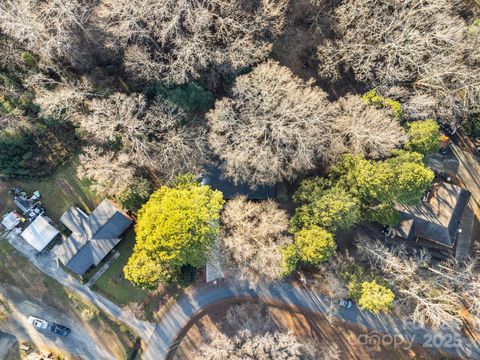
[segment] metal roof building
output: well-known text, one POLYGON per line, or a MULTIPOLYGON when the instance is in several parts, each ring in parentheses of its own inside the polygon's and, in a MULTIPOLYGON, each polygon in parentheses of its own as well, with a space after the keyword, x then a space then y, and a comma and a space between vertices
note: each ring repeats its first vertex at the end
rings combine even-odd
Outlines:
POLYGON ((468 201, 470 194, 468 191, 449 183, 441 182, 434 185, 430 199, 416 206, 395 205, 396 209, 400 211, 401 215, 401 220, 397 229, 397 235, 407 240, 414 241, 425 241, 436 247, 450 249, 454 247, 460 226, 460 220, 468 201))
POLYGON ((4 226, 7 231, 9 231, 13 229, 19 224, 21 220, 21 216, 15 211, 13 211, 4 216, 1 224, 4 226))
POLYGON ((77 274, 82 275, 91 268, 99 264, 106 256, 120 241, 120 237, 125 230, 132 224, 131 218, 126 214, 120 210, 109 200, 105 199, 90 215, 85 214, 84 212, 77 208, 72 207, 63 214, 60 220, 72 233, 61 246, 57 248, 56 253, 61 262, 69 269, 77 274))
POLYGON ((23 238, 33 247, 39 252, 43 250, 59 233, 57 229, 50 224, 46 217, 39 215, 21 234, 22 238, 23 238))
POLYGON ((252 200, 261 200, 271 198, 275 198, 276 194, 276 187, 268 185, 260 185, 252 187, 245 183, 235 183, 224 176, 220 167, 211 165, 209 166, 205 166, 205 172, 202 176, 202 185, 209 185, 212 189, 221 191, 225 199, 231 199, 237 196, 243 195, 252 200))

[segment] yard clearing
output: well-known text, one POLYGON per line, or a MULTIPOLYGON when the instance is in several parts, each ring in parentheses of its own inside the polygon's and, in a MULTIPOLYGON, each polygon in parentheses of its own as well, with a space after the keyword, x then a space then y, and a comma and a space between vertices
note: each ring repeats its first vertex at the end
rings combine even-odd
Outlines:
POLYGON ((92 290, 96 291, 104 295, 118 305, 126 305, 133 302, 140 303, 148 299, 148 291, 135 286, 129 281, 123 278, 123 269, 132 253, 135 242, 135 233, 133 229, 131 229, 124 234, 124 240, 114 249, 120 253, 119 258, 112 262, 112 263, 102 276, 100 276, 92 286, 92 290))
POLYGON ((37 190, 41 192, 41 200, 47 211, 47 216, 53 220, 58 225, 60 225, 60 218, 67 209, 73 206, 78 206, 90 213, 100 203, 101 198, 89 189, 88 182, 77 177, 76 170, 77 163, 72 161, 57 170, 54 174, 49 177, 38 179, 14 179, 6 181, 0 181, 0 213, 5 213, 15 209, 12 196, 7 192, 16 186, 21 188, 30 194, 37 190))

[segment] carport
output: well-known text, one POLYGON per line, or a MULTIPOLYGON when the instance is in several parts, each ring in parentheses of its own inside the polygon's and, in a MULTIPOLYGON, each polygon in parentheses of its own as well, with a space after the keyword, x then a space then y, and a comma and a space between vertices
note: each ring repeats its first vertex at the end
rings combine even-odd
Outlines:
POLYGON ((42 216, 38 216, 21 234, 22 238, 26 240, 30 245, 40 252, 59 234, 59 231, 50 224, 46 217, 42 216))

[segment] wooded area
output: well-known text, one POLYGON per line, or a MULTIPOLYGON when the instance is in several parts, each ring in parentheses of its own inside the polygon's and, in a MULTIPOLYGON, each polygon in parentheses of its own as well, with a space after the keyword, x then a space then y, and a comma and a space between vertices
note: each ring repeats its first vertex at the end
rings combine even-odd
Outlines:
MULTIPOLYGON (((358 225, 397 226, 401 216, 397 206, 419 206, 437 175, 426 160, 441 149, 440 137, 449 129, 474 143, 480 135, 480 6, 469 0, 202 0, 3 0, 0 4, 0 179, 45 177, 67 162, 78 159, 77 177, 87 180, 92 190, 114 200, 135 218, 136 245, 123 273, 126 279, 143 288, 154 289, 165 283, 189 283, 192 273, 205 266, 215 243, 219 246, 220 261, 229 277, 254 283, 293 278, 301 267, 311 275, 311 286, 323 285, 334 298, 352 298, 364 309, 374 312, 387 311, 395 307, 415 321, 439 327, 441 323, 462 324, 461 309, 466 309, 476 320, 480 318, 480 278, 473 259, 456 262, 452 258, 439 264, 425 251, 408 252, 402 245, 388 246, 374 238, 349 236, 358 225), (257 190, 267 185, 283 191, 275 198, 228 197, 203 182, 210 167, 218 168, 227 183, 257 190)), ((206 358, 225 346, 227 358, 267 343, 273 353, 287 347, 291 353, 283 358, 301 357, 304 346, 290 335, 248 329, 234 338, 215 337, 198 358, 206 358)))

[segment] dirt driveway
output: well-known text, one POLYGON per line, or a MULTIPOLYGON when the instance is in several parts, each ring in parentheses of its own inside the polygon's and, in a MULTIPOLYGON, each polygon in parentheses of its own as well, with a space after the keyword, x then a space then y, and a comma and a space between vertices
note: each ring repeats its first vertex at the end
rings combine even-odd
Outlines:
POLYGON ((87 360, 94 359, 115 359, 115 357, 106 350, 100 347, 91 329, 87 329, 82 322, 67 315, 68 312, 62 312, 55 308, 47 304, 42 304, 34 299, 27 297, 19 288, 2 286, 0 289, 0 299, 6 308, 7 318, 0 322, 0 330, 10 334, 14 334, 19 342, 23 341, 34 344, 38 349, 65 352, 75 355, 87 360), (37 330, 26 321, 31 314, 38 317, 70 327, 72 331, 71 334, 65 337, 56 335, 48 330, 37 330))

